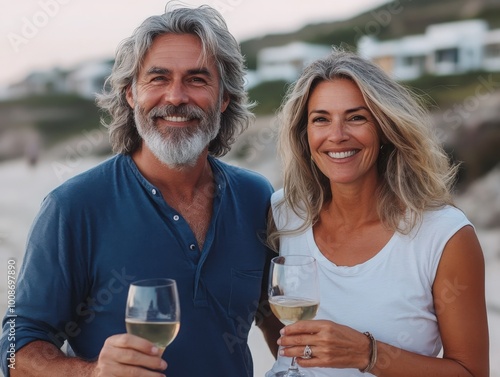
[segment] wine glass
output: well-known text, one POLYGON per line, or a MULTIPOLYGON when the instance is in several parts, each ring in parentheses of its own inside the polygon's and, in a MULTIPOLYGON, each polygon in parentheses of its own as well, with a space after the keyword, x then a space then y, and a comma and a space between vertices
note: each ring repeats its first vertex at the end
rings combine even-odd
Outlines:
POLYGON ((149 340, 160 350, 161 355, 167 346, 174 340, 178 333, 180 328, 180 307, 176 283, 175 280, 159 278, 138 281, 134 282, 130 285, 128 294, 125 319, 127 332, 149 340))
MULTIPOLYGON (((275 315, 285 326, 301 320, 308 320, 314 318, 319 306, 319 288, 316 259, 310 256, 296 255, 289 255, 272 258, 269 281, 269 302, 272 310, 275 315)), ((304 372, 299 370, 294 357, 288 370, 279 372, 274 375, 276 377, 305 377, 304 372)))

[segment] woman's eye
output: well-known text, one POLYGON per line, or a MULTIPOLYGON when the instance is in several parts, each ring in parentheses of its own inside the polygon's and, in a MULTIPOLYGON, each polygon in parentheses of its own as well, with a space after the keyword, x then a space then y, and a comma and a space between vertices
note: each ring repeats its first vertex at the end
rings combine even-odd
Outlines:
POLYGON ((355 115, 348 119, 351 121, 358 122, 363 122, 367 121, 366 117, 365 117, 361 115, 355 115))

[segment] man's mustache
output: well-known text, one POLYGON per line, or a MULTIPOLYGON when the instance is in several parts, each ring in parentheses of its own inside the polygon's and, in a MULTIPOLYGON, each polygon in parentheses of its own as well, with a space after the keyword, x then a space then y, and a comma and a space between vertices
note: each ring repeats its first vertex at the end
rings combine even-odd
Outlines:
POLYGON ((151 109, 148 115, 149 118, 152 119, 160 117, 171 117, 175 116, 180 117, 184 117, 190 119, 200 119, 206 116, 205 112, 200 108, 198 106, 186 104, 183 104, 178 106, 172 105, 157 106, 151 109))

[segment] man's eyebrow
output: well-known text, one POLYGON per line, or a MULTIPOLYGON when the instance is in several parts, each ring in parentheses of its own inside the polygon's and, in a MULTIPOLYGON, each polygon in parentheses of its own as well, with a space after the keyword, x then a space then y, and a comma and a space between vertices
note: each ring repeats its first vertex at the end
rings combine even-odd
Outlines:
POLYGON ((163 74, 163 75, 171 73, 170 72, 170 70, 165 68, 154 66, 150 68, 149 68, 146 73, 147 75, 158 74, 163 74))
POLYGON ((202 67, 201 68, 191 69, 190 69, 186 72, 191 75, 195 75, 200 74, 208 77, 212 77, 212 75, 208 68, 202 67))
MULTIPOLYGON (((186 73, 190 75, 195 75, 200 74, 208 77, 212 77, 212 75, 208 69, 209 68, 202 67, 200 68, 196 68, 187 70, 186 73)), ((154 66, 150 68, 149 68, 146 73, 148 75, 152 75, 157 74, 166 75, 171 73, 171 70, 161 67, 154 66)))

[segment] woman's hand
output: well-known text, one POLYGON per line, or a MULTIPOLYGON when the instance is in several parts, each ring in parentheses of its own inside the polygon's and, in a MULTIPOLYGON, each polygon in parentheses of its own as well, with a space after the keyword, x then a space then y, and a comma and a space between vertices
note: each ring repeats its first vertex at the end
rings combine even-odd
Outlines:
POLYGON ((368 365, 371 351, 371 347, 369 339, 364 334, 346 326, 340 325, 331 321, 323 320, 311 320, 307 321, 300 321, 294 324, 284 327, 281 331, 281 337, 277 343, 285 348, 280 349, 280 355, 290 357, 297 357, 296 362, 303 367, 317 367, 350 368, 364 369, 368 365), (302 359, 306 345, 308 345, 312 351, 312 357, 309 359, 302 359))

